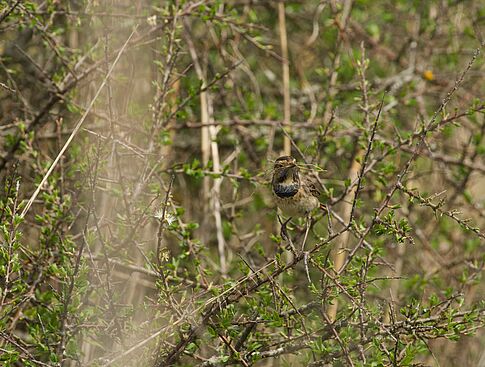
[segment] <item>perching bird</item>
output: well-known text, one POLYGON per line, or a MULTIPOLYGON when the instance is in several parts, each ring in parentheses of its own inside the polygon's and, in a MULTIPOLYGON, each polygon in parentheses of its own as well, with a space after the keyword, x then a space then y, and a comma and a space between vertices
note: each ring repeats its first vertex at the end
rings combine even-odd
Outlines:
POLYGON ((274 166, 272 182, 272 189, 276 205, 280 208, 281 212, 286 216, 292 217, 297 216, 308 216, 313 209, 320 208, 325 211, 324 205, 320 203, 318 198, 320 194, 311 178, 305 175, 300 174, 295 158, 288 156, 282 156, 276 159, 274 166))

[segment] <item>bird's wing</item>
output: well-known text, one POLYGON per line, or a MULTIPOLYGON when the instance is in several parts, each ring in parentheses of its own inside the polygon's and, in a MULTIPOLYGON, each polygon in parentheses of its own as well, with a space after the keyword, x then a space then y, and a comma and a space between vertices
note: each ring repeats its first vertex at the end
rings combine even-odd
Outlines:
POLYGON ((318 190, 316 182, 311 178, 307 178, 306 181, 307 181, 306 184, 311 194, 316 197, 319 198, 320 194, 320 191, 318 190))

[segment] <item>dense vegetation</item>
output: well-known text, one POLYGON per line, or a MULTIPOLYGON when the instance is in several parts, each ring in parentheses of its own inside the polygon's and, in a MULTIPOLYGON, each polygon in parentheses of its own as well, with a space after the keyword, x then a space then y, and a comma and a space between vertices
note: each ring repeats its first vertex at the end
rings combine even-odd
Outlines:
POLYGON ((485 263, 485 91, 484 39, 485 11, 481 0, 383 1, 360 0, 294 1, 229 0, 171 1, 8 0, 0 3, 0 175, 3 184, 0 199, 0 365, 5 366, 458 366, 485 365, 485 285, 482 279, 485 263), (306 218, 293 218, 288 227, 288 237, 281 235, 269 184, 275 157, 291 154, 298 160, 302 173, 317 179, 326 211, 312 213, 309 236, 305 236, 306 218))

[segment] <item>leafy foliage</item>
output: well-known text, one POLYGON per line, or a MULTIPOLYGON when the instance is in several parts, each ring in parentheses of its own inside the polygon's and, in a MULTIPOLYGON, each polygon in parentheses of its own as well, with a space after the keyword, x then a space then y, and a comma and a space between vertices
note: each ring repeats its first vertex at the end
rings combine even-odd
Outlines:
POLYGON ((483 357, 485 306, 483 299, 484 239, 483 183, 485 142, 482 38, 484 19, 480 1, 316 1, 272 2, 172 1, 146 2, 12 1, 0 4, 0 103, 2 107, 0 171, 3 179, 0 213, 0 365, 123 366, 127 365, 182 366, 266 365, 355 366, 476 365, 483 357), (291 153, 298 160, 302 174, 316 178, 326 210, 313 213, 311 218, 293 218, 282 235, 269 185, 274 158, 291 153), (67 151, 55 161, 64 144, 67 151))

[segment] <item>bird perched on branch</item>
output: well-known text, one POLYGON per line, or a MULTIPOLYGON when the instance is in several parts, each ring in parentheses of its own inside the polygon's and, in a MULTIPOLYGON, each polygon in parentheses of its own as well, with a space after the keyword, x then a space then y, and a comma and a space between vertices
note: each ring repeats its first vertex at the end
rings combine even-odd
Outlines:
POLYGON ((286 216, 308 216, 311 211, 317 208, 325 210, 324 205, 320 203, 319 198, 320 193, 312 179, 306 175, 301 174, 294 157, 288 156, 282 156, 277 158, 274 164, 272 183, 272 189, 276 205, 280 208, 281 212, 286 216))
POLYGON ((289 156, 282 156, 277 158, 274 164, 272 183, 272 189, 275 202, 282 214, 290 217, 283 223, 278 215, 278 219, 281 225, 281 233, 283 237, 289 240, 291 245, 291 240, 288 235, 286 226, 293 216, 306 217, 306 230, 301 249, 303 251, 310 227, 310 213, 315 209, 320 208, 325 211, 325 207, 319 201, 319 192, 311 177, 301 174, 294 157, 289 156))

